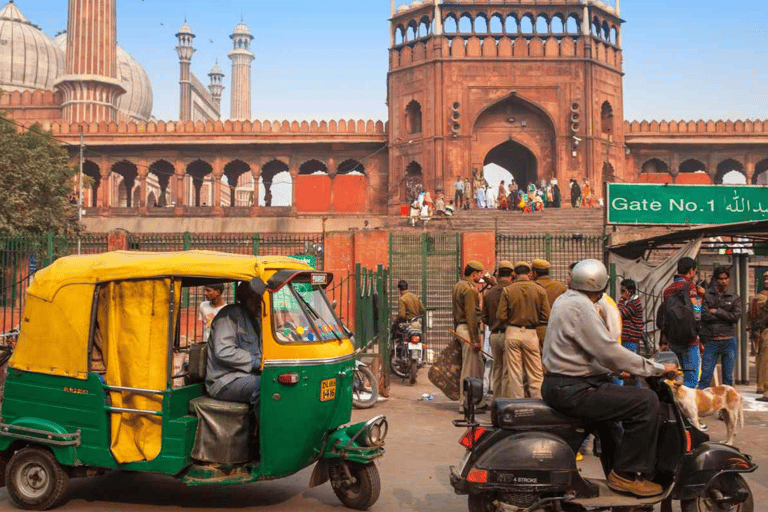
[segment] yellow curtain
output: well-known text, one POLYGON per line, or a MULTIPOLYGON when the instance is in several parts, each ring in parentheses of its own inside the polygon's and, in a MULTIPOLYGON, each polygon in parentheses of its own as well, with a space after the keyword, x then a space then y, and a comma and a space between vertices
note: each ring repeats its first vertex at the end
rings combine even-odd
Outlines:
MULTIPOLYGON (((169 316, 171 279, 153 280, 111 282, 100 288, 97 319, 104 345, 103 350, 107 385, 165 391, 168 382, 169 316)), ((113 412, 111 416, 111 450, 118 463, 152 460, 160 453, 162 442, 162 417, 142 414, 113 412)), ((163 396, 114 391, 110 393, 113 407, 158 411, 162 409, 163 396)), ((175 282, 174 287, 174 311, 178 310, 180 299, 180 282, 175 282)))

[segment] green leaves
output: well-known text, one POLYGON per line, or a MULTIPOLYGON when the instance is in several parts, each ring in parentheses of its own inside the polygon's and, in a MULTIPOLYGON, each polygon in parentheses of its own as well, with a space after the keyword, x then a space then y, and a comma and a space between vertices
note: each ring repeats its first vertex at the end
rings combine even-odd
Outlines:
POLYGON ((47 132, 37 125, 25 130, 20 130, 4 114, 0 112, 0 233, 40 233, 47 232, 64 233, 78 228, 76 206, 70 204, 69 197, 74 187, 76 171, 70 167, 67 151, 47 132))

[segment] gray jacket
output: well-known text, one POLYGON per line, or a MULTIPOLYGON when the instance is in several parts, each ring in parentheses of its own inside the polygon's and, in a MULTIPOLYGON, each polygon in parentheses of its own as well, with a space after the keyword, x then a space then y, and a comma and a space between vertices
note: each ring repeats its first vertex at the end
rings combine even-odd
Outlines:
POLYGON ((259 371, 262 357, 261 325, 254 327, 254 323, 246 309, 238 305, 228 305, 217 314, 211 325, 211 332, 208 344, 208 358, 206 368, 206 388, 210 396, 217 396, 221 389, 236 379, 259 371))
POLYGON ((701 325, 699 334, 703 338, 723 339, 735 337, 737 324, 741 317, 742 305, 741 299, 737 294, 727 291, 721 295, 714 289, 709 289, 703 299, 701 325), (716 309, 716 313, 711 313, 709 309, 716 309))
POLYGON ((608 331, 595 306, 584 293, 573 290, 568 290, 557 298, 552 307, 543 348, 542 362, 548 373, 577 377, 586 377, 624 371, 637 376, 661 376, 664 372, 665 366, 646 359, 624 348, 608 331))

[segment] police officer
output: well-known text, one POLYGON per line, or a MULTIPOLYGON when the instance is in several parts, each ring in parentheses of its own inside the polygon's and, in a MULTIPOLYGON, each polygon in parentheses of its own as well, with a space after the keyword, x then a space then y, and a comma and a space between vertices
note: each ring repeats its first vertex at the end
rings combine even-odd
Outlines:
POLYGON ((762 329, 759 339, 759 343, 756 366, 757 374, 757 394, 763 394, 762 398, 757 399, 761 401, 768 401, 768 272, 764 272, 763 278, 764 289, 753 300, 752 306, 753 310, 752 315, 757 321, 759 328, 762 329))
POLYGON ((397 284, 400 294, 398 305, 398 314, 396 318, 396 322, 406 322, 425 313, 425 309, 420 299, 413 293, 409 291, 407 281, 401 280, 397 284))
POLYGON ((498 306, 503 289, 511 283, 515 265, 508 261, 501 261, 498 266, 498 283, 485 294, 483 302, 482 317, 483 323, 491 330, 490 343, 493 359, 491 378, 493 395, 497 398, 508 394, 509 381, 504 363, 505 341, 505 326, 500 323, 497 318, 498 306))
POLYGON ((469 261, 464 269, 463 278, 454 285, 452 293, 452 303, 454 326, 457 334, 470 341, 470 345, 455 339, 462 347, 462 363, 460 379, 460 411, 463 407, 463 382, 467 377, 482 378, 484 366, 480 354, 482 346, 480 331, 480 324, 481 312, 477 284, 483 277, 486 271, 482 263, 475 261, 469 261))
MULTIPOLYGON (((534 259, 532 262, 532 277, 534 281, 544 289, 547 296, 550 308, 551 308, 557 298, 568 289, 565 284, 550 277, 550 264, 547 260, 541 259, 534 259)), ((537 328, 537 332, 540 342, 542 344, 546 334, 546 325, 542 325, 537 328)))
POLYGON ((530 280, 529 275, 531 271, 530 263, 524 262, 514 263, 515 281, 502 291, 497 313, 497 320, 506 325, 504 359, 510 384, 509 391, 510 398, 526 398, 523 383, 523 373, 527 377, 528 387, 531 398, 541 398, 540 388, 543 379, 540 342, 537 333, 537 327, 547 324, 550 312, 550 306, 544 289, 530 280))

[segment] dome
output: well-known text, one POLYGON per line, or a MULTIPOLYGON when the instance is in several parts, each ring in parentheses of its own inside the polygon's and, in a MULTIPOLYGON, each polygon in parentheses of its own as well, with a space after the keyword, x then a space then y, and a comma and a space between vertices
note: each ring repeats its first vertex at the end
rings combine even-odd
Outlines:
POLYGON ((183 25, 179 30, 175 37, 177 37, 181 35, 190 35, 193 37, 195 36, 191 28, 188 24, 185 18, 185 21, 183 25))
POLYGON ((216 61, 214 65, 209 74, 210 75, 223 75, 223 72, 217 61, 216 61))
POLYGON ((52 39, 38 27, 28 21, 12 1, 0 9, 0 89, 24 91, 29 90, 52 90, 57 77, 64 73, 64 54, 55 44, 52 39))
POLYGON ((234 30, 233 35, 245 35, 249 36, 251 35, 250 30, 248 26, 241 22, 236 26, 234 30))
MULTIPOLYGON (((118 78, 122 86, 126 89, 126 93, 118 97, 118 111, 121 117, 126 117, 130 120, 149 121, 153 105, 153 92, 149 78, 144 68, 119 45, 117 46, 118 78)), ((66 52, 66 33, 60 33, 53 41, 62 52, 66 52)))

